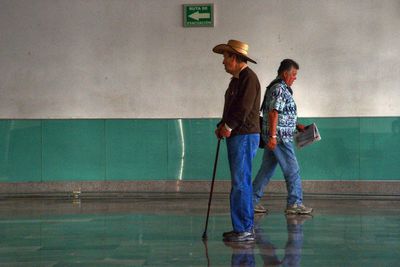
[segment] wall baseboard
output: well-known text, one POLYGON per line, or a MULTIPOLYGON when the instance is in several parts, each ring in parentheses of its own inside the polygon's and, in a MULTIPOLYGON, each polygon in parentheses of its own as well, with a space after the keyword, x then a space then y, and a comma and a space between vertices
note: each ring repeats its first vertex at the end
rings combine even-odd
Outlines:
MULTIPOLYGON (((142 192, 175 193, 208 193, 210 189, 210 181, 111 181, 77 181, 75 182, 68 181, 64 182, 30 182, 8 183, 0 183, 0 196, 7 196, 69 196, 73 195, 73 191, 80 191, 81 197, 93 195, 100 196, 114 195, 123 197, 125 194, 142 192)), ((400 181, 309 181, 303 181, 303 188, 304 194, 351 195, 390 196, 400 196, 400 181)), ((265 193, 271 193, 286 194, 286 186, 284 181, 271 181, 265 193)), ((229 193, 230 189, 230 181, 215 181, 214 192, 219 193, 229 193)))

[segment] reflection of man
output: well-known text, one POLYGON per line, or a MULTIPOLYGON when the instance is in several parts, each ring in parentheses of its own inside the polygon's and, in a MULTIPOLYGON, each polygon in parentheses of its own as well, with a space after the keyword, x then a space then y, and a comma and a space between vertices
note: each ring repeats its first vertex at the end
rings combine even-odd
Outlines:
POLYGON ((259 224, 255 227, 256 241, 257 247, 259 248, 259 252, 263 260, 263 267, 272 266, 289 266, 293 267, 300 266, 301 257, 303 241, 303 233, 302 224, 308 219, 313 217, 309 215, 286 215, 287 229, 288 237, 285 248, 285 254, 283 259, 280 261, 276 254, 276 248, 270 241, 267 235, 259 224))
POLYGON ((225 245, 231 247, 232 249, 231 266, 234 267, 242 267, 246 266, 247 267, 251 267, 256 266, 255 264, 254 249, 255 245, 254 242, 240 242, 242 243, 234 242, 225 242, 225 245))
POLYGON ((255 225, 256 244, 259 249, 259 253, 262 259, 264 264, 263 265, 264 267, 271 266, 278 266, 283 262, 281 262, 276 254, 276 249, 277 249, 270 241, 270 239, 267 234, 261 226, 260 224, 260 220, 262 219, 263 214, 258 214, 254 217, 256 217, 255 222, 256 220, 258 221, 255 225))
POLYGON ((219 44, 212 49, 216 53, 223 54, 223 62, 226 71, 233 76, 227 89, 225 95, 225 100, 222 120, 218 123, 218 127, 215 131, 217 138, 226 138, 228 157, 231 175, 230 207, 233 230, 229 232, 223 233, 224 241, 235 242, 239 242, 254 241, 253 220, 254 220, 252 196, 252 161, 257 151, 259 140, 259 134, 260 130, 259 123, 260 89, 259 81, 256 74, 247 66, 247 61, 257 63, 248 56, 248 45, 242 42, 234 40, 230 40, 227 44, 219 44))
POLYGON ((299 66, 296 62, 290 59, 286 59, 281 62, 278 71, 278 76, 267 88, 262 106, 263 114, 263 122, 262 137, 266 145, 261 166, 253 182, 253 190, 254 212, 266 213, 266 209, 258 203, 263 195, 264 190, 273 174, 277 165, 279 164, 284 175, 288 192, 286 214, 308 214, 312 212, 312 208, 306 207, 303 203, 303 196, 299 165, 296 158, 293 142, 293 137, 296 130, 304 131, 304 126, 297 123, 297 110, 295 102, 292 95, 293 93, 291 87, 296 79, 299 66))
POLYGON ((285 247, 285 255, 281 261, 276 254, 276 247, 271 242, 260 223, 262 216, 257 216, 254 228, 255 229, 256 243, 252 242, 244 242, 240 243, 234 242, 225 242, 225 245, 232 248, 231 266, 255 266, 255 257, 253 253, 260 254, 264 267, 277 266, 288 266, 295 267, 300 266, 303 241, 303 231, 302 226, 304 222, 313 217, 310 215, 286 215, 287 228, 288 238, 285 247), (255 245, 258 247, 259 251, 255 251, 255 245))
POLYGON ((310 215, 286 215, 287 223, 288 239, 285 248, 285 255, 282 261, 284 266, 291 266, 295 267, 300 266, 302 249, 303 243, 303 231, 302 226, 305 220, 312 218, 310 215))

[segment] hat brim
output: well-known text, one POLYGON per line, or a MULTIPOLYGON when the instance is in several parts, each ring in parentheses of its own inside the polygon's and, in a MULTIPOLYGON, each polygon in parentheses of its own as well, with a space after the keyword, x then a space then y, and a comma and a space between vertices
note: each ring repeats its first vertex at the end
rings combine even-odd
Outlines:
POLYGON ((215 53, 219 54, 223 54, 224 52, 228 52, 232 53, 237 54, 245 58, 249 61, 255 64, 257 64, 257 62, 249 57, 240 53, 234 49, 230 46, 226 44, 220 44, 216 46, 215 46, 212 51, 215 53))

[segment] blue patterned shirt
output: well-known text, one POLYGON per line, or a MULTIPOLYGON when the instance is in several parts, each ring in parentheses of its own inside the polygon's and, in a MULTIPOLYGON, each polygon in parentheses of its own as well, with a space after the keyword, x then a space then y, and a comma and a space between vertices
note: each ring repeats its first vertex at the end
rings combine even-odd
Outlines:
POLYGON ((280 81, 271 86, 266 92, 265 107, 263 110, 263 122, 262 137, 267 144, 268 140, 268 130, 269 128, 268 113, 274 109, 278 111, 277 136, 277 141, 288 142, 293 142, 293 136, 296 131, 297 115, 297 108, 294 100, 292 94, 292 90, 284 81, 280 81))

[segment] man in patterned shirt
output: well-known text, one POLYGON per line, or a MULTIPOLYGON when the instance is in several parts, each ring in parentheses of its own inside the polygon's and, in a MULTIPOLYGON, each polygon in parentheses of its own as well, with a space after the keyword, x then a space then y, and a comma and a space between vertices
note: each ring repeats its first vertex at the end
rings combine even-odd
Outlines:
POLYGON ((294 60, 286 59, 282 61, 278 70, 278 76, 267 88, 262 106, 263 114, 263 127, 261 136, 266 144, 264 152, 262 164, 253 183, 253 196, 254 212, 259 213, 266 213, 267 211, 262 205, 258 204, 264 193, 264 190, 273 174, 278 163, 284 175, 288 192, 286 214, 311 214, 312 208, 306 207, 303 203, 303 195, 302 191, 301 178, 299 174, 299 167, 294 150, 293 137, 296 130, 304 131, 304 125, 297 124, 297 110, 295 102, 292 95, 293 93, 291 87, 296 78, 299 66, 294 60))

